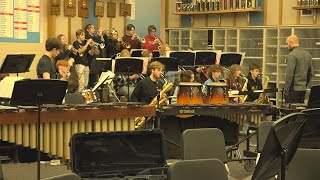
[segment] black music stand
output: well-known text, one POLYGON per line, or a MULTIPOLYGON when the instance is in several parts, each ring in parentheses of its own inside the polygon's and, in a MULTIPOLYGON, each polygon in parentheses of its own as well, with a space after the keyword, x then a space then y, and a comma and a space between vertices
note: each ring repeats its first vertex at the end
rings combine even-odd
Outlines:
POLYGON ((242 56, 244 56, 240 53, 223 53, 222 55, 221 53, 220 60, 219 64, 224 67, 229 67, 233 64, 236 64, 241 65, 243 57, 242 59, 242 56))
POLYGON ((195 65, 206 66, 211 65, 216 63, 216 59, 217 53, 212 51, 198 51, 200 52, 196 52, 195 61, 195 65))
POLYGON ((153 52, 152 50, 153 57, 160 57, 160 54, 159 50, 154 50, 153 52))
POLYGON ((111 58, 97 58, 93 60, 91 64, 90 70, 90 74, 101 74, 101 73, 106 71, 111 70, 112 66, 112 63, 111 58))
POLYGON ((309 96, 307 107, 308 108, 320 108, 320 99, 319 95, 320 91, 320 87, 319 85, 317 86, 312 86, 311 89, 309 96))
POLYGON ((131 49, 131 57, 142 57, 142 56, 144 49, 131 49))
POLYGON ((16 73, 18 77, 18 73, 30 72, 29 71, 29 69, 35 56, 35 54, 8 54, 5 59, 1 67, 0 72, 0 73, 4 74, 11 73, 16 73))
POLYGON ((285 180, 285 168, 290 162, 294 156, 301 138, 305 125, 307 121, 308 115, 304 113, 294 113, 286 116, 274 122, 270 130, 262 150, 261 155, 252 177, 252 180, 264 179, 268 179, 276 175, 280 175, 280 180, 285 180))
POLYGON ((151 62, 156 61, 160 62, 161 63, 165 66, 165 70, 168 71, 177 71, 178 69, 178 59, 170 57, 156 57, 158 58, 153 58, 152 57, 151 62))
POLYGON ((62 101, 66 93, 68 82, 63 80, 39 79, 31 80, 27 79, 25 80, 16 81, 14 87, 11 98, 10 105, 19 106, 38 106, 37 132, 37 179, 40 180, 40 120, 41 104, 62 104, 62 101))
POLYGON ((194 52, 190 52, 184 51, 186 52, 170 52, 170 57, 174 57, 174 58, 178 59, 178 65, 180 66, 184 65, 185 66, 194 66, 195 64, 195 54, 194 52))
MULTIPOLYGON (((115 74, 127 74, 127 77, 129 80, 130 74, 140 74, 142 73, 143 61, 144 60, 132 58, 117 58, 115 62, 115 71, 114 69, 115 74)), ((129 83, 127 83, 128 96, 128 100, 130 99, 129 90, 129 83)))

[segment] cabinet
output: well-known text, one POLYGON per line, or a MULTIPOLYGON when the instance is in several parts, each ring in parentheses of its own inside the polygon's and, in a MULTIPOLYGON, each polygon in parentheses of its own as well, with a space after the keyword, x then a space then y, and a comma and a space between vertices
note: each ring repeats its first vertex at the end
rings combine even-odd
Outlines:
POLYGON ((165 36, 166 42, 170 45, 171 49, 175 51, 179 51, 187 49, 190 45, 190 29, 172 29, 166 32, 166 38, 165 36))
MULTIPOLYGON (((313 58, 313 65, 315 77, 311 80, 310 87, 314 85, 320 85, 320 27, 310 26, 276 26, 274 27, 255 27, 221 28, 195 29, 189 29, 191 32, 188 37, 193 48, 198 50, 203 49, 207 49, 208 42, 212 42, 214 48, 223 52, 246 52, 243 64, 243 69, 242 73, 246 75, 249 70, 249 66, 254 63, 260 66, 263 76, 268 76, 269 78, 268 88, 277 88, 280 90, 284 87, 285 81, 285 72, 288 50, 286 43, 286 38, 295 33, 299 38, 300 46, 309 52, 313 58)), ((167 34, 175 35, 177 38, 171 37, 173 39, 177 39, 176 42, 180 42, 183 39, 179 39, 181 34, 175 32, 180 31, 186 31, 186 29, 182 30, 173 29, 166 29, 167 34)), ((279 92, 270 96, 272 101, 280 107, 282 94, 279 92)), ((308 99, 309 89, 307 92, 306 99, 308 99)), ((183 47, 182 43, 179 47, 183 47)), ((171 46, 170 41, 168 41, 171 46)))

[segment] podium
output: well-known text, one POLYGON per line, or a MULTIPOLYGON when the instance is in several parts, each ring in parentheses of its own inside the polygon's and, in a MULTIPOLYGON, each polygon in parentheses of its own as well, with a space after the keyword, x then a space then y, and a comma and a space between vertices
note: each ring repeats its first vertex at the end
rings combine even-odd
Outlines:
POLYGON ((18 73, 30 72, 29 71, 29 69, 35 56, 35 54, 8 54, 5 59, 0 69, 0 73, 4 74, 11 73, 16 73, 18 77, 18 73))
POLYGON ((24 80, 16 81, 13 90, 11 98, 10 105, 15 106, 38 106, 37 134, 37 179, 40 180, 40 119, 41 105, 46 104, 55 104, 57 105, 62 104, 62 101, 65 95, 68 83, 67 81, 51 79, 36 79, 34 80, 26 79, 24 80))

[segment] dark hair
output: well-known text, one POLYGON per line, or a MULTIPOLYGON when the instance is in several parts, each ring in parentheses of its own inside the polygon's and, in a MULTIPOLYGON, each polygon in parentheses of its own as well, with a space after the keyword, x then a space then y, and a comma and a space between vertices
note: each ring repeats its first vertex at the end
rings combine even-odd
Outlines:
POLYGON ((86 32, 89 28, 90 29, 91 26, 93 26, 93 24, 87 24, 84 29, 86 32))
POLYGON ((212 74, 215 72, 221 72, 222 73, 224 69, 223 68, 221 65, 217 64, 214 64, 210 66, 208 70, 208 77, 213 80, 212 78, 212 74))
POLYGON ((76 32, 76 37, 80 36, 83 32, 84 33, 86 32, 82 29, 78 29, 76 32))
POLYGON ((187 71, 183 71, 180 76, 180 82, 190 82, 192 74, 193 75, 194 75, 193 71, 189 70, 185 70, 187 71))
POLYGON ((133 27, 135 30, 135 26, 132 24, 128 24, 126 28, 127 30, 128 31, 132 29, 133 27))
POLYGON ((54 48, 58 50, 62 49, 62 46, 60 42, 57 38, 48 38, 46 41, 45 45, 46 51, 50 51, 54 49, 54 48))
POLYGON ((256 69, 260 69, 260 67, 256 64, 252 64, 251 66, 250 64, 249 71, 256 69))
POLYGON ((156 27, 153 25, 149 25, 148 28, 148 32, 152 32, 150 31, 155 30, 156 32, 156 27))

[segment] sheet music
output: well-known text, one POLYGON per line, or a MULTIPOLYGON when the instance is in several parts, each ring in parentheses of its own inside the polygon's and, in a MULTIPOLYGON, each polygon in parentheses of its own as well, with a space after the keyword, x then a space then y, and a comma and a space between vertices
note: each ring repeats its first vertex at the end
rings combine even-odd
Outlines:
POLYGON ((15 82, 16 81, 24 79, 23 77, 6 77, 1 81, 0 82, 0 97, 5 98, 11 98, 15 82))

